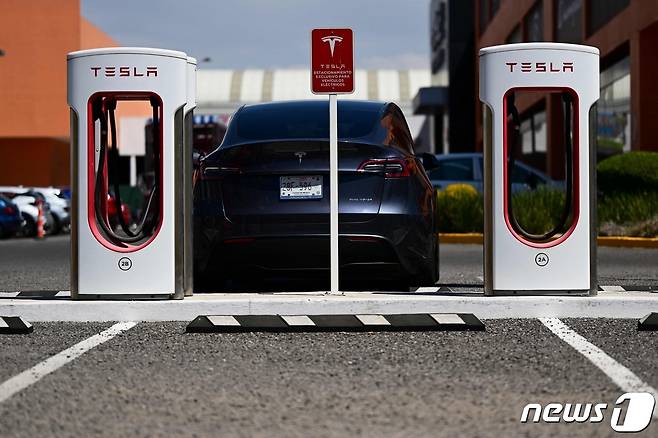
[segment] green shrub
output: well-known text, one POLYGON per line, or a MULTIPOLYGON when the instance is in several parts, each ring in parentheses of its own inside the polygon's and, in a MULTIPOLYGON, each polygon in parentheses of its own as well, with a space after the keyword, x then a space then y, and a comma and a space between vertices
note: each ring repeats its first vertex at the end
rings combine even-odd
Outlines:
POLYGON ((633 222, 641 222, 649 220, 658 215, 658 192, 628 193, 619 192, 601 196, 598 203, 597 210, 599 223, 603 223, 610 222, 618 224, 627 224, 633 222))
POLYGON ((437 206, 439 221, 439 232, 483 232, 483 199, 476 189, 467 184, 453 184, 448 186, 445 190, 437 192, 437 206))
MULTIPOLYGON (((624 192, 614 192, 600 196, 597 207, 598 228, 601 235, 617 235, 650 237, 658 235, 658 191, 632 193, 624 192)), ((483 197, 473 187, 463 184, 454 184, 437 193, 437 204, 440 232, 483 232, 483 197)), ((521 191, 513 195, 514 214, 520 226, 526 231, 532 234, 543 234, 553 229, 561 217, 564 207, 565 195, 561 189, 541 187, 533 191, 521 191)))
POLYGON ((513 194, 513 211, 518 223, 522 229, 531 234, 544 234, 554 229, 560 220, 563 213, 565 202, 565 194, 562 190, 543 186, 534 191, 526 190, 513 194))
POLYGON ((658 153, 637 151, 613 156, 600 162, 597 167, 598 175, 598 188, 604 195, 623 192, 628 193, 650 192, 654 191, 658 192, 658 153))

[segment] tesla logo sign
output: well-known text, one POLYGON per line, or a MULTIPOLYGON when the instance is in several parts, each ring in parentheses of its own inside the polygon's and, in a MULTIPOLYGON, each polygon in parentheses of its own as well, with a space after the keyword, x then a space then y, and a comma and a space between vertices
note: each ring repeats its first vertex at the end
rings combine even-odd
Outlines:
POLYGON ((574 63, 572 62, 524 62, 519 63, 517 62, 505 62, 511 73, 518 71, 524 73, 561 73, 574 72, 574 63))
POLYGON ((311 91, 316 94, 343 94, 352 93, 354 89, 353 33, 351 29, 314 29, 311 34, 311 91))
POLYGON ((101 76, 110 77, 158 77, 158 68, 155 66, 151 67, 147 67, 144 69, 136 67, 122 66, 117 67, 115 66, 107 66, 103 67, 97 66, 99 67, 89 67, 95 77, 101 76))
POLYGON ((343 41, 342 37, 335 36, 331 36, 323 37, 321 40, 324 42, 329 44, 332 59, 334 55, 334 51, 336 43, 341 42, 343 41))

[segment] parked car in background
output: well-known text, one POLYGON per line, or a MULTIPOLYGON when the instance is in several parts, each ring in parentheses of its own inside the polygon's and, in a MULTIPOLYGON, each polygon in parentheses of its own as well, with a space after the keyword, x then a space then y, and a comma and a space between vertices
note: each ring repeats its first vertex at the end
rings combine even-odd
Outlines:
MULTIPOLYGON (((267 273, 320 275, 328 280, 329 264, 329 130, 327 101, 291 101, 242 106, 233 116, 222 145, 202 159, 200 165, 200 178, 195 188, 194 211, 195 269, 200 282, 219 289, 227 277, 247 274, 249 279, 267 273)), ((438 280, 438 242, 434 192, 419 157, 415 155, 413 141, 402 111, 393 103, 358 101, 338 101, 339 178, 339 230, 341 275, 346 278, 393 284, 398 287, 433 285, 438 280)))
POLYGON ((68 199, 69 201, 72 199, 71 188, 67 186, 65 186, 58 189, 59 191, 60 189, 60 194, 64 199, 68 199))
POLYGON ((6 238, 15 235, 20 232, 23 226, 24 220, 17 205, 10 201, 7 197, 0 195, 0 238, 6 238))
POLYGON ((50 211, 50 206, 43 195, 23 187, 6 187, 0 187, 0 194, 10 199, 19 209, 24 220, 23 228, 20 235, 32 237, 37 235, 38 228, 37 228, 39 213, 38 203, 41 202, 42 213, 44 218, 44 230, 47 234, 51 232, 54 224, 54 219, 50 211))
MULTIPOLYGON (((436 155, 436 160, 428 171, 428 175, 433 186, 438 189, 442 189, 451 184, 468 184, 476 188, 479 192, 483 192, 484 173, 483 153, 456 153, 436 155)), ((552 179, 542 172, 519 161, 515 161, 512 176, 512 188, 514 192, 525 190, 533 190, 540 186, 547 185, 559 187, 560 183, 552 179)))
MULTIPOLYGON (((111 228, 116 230, 119 225, 119 221, 117 218, 117 204, 115 196, 112 194, 108 193, 107 202, 107 212, 110 223, 111 228)), ((125 224, 132 225, 132 213, 129 206, 123 202, 121 205, 121 213, 125 224)))
POLYGON ((53 225, 52 234, 57 234, 61 232, 68 232, 70 229, 70 200, 64 195, 60 189, 52 187, 34 187, 32 190, 43 195, 50 206, 50 211, 53 217, 53 225))

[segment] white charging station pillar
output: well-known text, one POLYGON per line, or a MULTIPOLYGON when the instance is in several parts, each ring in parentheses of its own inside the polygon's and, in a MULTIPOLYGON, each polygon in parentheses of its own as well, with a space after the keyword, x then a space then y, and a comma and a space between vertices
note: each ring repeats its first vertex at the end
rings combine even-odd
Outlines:
POLYGON ((193 181, 193 162, 192 158, 193 150, 193 139, 194 110, 196 107, 196 83, 197 63, 196 59, 192 57, 187 58, 186 90, 187 100, 184 112, 184 142, 182 176, 183 196, 182 213, 184 224, 185 235, 182 236, 183 242, 183 253, 177 256, 182 257, 183 271, 183 287, 185 296, 191 296, 193 293, 193 241, 192 230, 193 194, 192 179, 193 181))
POLYGON ((71 293, 74 299, 107 297, 158 297, 183 298, 185 292, 184 273, 184 236, 189 235, 184 218, 183 199, 185 172, 183 168, 184 154, 183 122, 185 106, 188 102, 187 57, 185 53, 160 49, 119 47, 78 51, 68 54, 68 102, 71 109, 72 190, 73 196, 71 293), (146 145, 144 182, 146 194, 141 213, 133 211, 134 219, 128 218, 119 200, 117 177, 118 151, 122 146, 118 140, 115 111, 121 112, 122 103, 139 100, 148 109, 151 119, 145 126, 146 145))
POLYGON ((596 197, 595 182, 596 154, 595 129, 592 124, 596 117, 595 104, 599 97, 599 51, 595 47, 556 43, 523 43, 489 47, 479 50, 479 96, 483 103, 485 196, 485 294, 490 295, 531 294, 595 294, 597 289, 596 272, 596 197), (522 117, 515 106, 532 106, 541 101, 542 93, 562 102, 562 135, 559 140, 565 156, 565 179, 554 187, 564 191, 564 207, 555 229, 539 235, 525 231, 515 214, 514 196, 522 189, 516 169, 516 161, 521 153, 519 143, 523 141, 520 129, 522 117))

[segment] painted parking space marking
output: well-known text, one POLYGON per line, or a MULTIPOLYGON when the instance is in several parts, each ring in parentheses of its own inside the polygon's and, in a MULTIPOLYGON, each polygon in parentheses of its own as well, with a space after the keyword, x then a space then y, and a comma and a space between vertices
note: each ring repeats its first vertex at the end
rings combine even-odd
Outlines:
POLYGON ((126 331, 135 326, 138 322, 122 322, 114 325, 100 333, 84 340, 62 351, 39 363, 33 367, 7 380, 0 385, 0 404, 24 389, 37 382, 47 375, 55 371, 95 347, 106 342, 121 333, 126 331))
POLYGON ((222 315, 217 316, 213 315, 208 317, 211 323, 220 326, 240 326, 240 323, 232 316, 220 316, 222 315))
POLYGON ((442 324, 467 324, 459 315, 455 314, 431 314, 431 316, 437 323, 442 324))
POLYGON ((600 286, 601 291, 612 292, 623 292, 627 290, 622 286, 600 286))
POLYGON ((32 291, 6 291, 0 292, 0 299, 17 299, 15 298, 24 299, 38 299, 43 300, 65 298, 70 298, 71 296, 70 291, 66 290, 36 290, 32 291))
POLYGON ((384 316, 380 315, 355 315, 360 321, 363 325, 390 325, 390 323, 384 316))
MULTIPOLYGON (((642 380, 630 370, 614 359, 602 350, 589 342, 582 336, 577 333, 558 318, 539 318, 540 321, 553 333, 576 350, 604 373, 619 387, 626 392, 647 392, 652 394, 654 398, 658 401, 658 391, 642 380)), ((654 411, 653 417, 658 418, 658 411, 654 411)))
POLYGON ((287 315, 282 315, 283 320, 290 326, 313 326, 315 325, 309 317, 305 315, 293 315, 285 316, 287 315))

